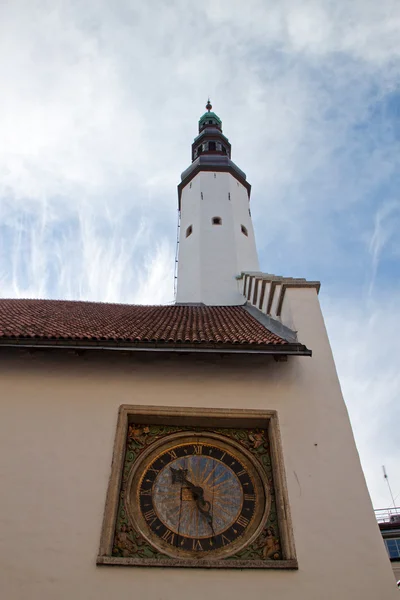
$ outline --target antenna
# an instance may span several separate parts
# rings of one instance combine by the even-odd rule
[[[179,246],[180,233],[181,219],[180,211],[178,208],[178,214],[177,235],[176,252],[175,256],[174,277],[174,300],[176,303],[177,283],[178,266]]]
[[[395,501],[390,485],[388,476],[384,465],[382,466],[384,478],[386,480],[390,493],[392,500],[392,501],[394,508],[396,508]]]

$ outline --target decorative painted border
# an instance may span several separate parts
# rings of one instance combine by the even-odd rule
[[[132,405],[121,405],[119,411],[110,477],[107,494],[97,565],[177,567],[190,567],[213,568],[298,569],[288,497],[277,411],[227,409],[210,409]],[[125,447],[129,422],[146,425],[150,420],[152,424],[183,426],[242,428],[262,428],[268,430],[271,450],[271,458],[282,552],[284,559],[267,561],[241,560],[230,561],[226,559],[219,560],[163,559],[143,559],[112,556],[113,540],[118,508],[119,496],[125,453]]]

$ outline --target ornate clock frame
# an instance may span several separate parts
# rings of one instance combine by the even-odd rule
[[[176,567],[298,569],[286,484],[278,420],[276,411],[254,410],[237,410],[129,405],[120,405],[112,462],[97,565]],[[126,505],[129,494],[128,484],[142,456],[149,452],[151,448],[176,435],[196,436],[203,435],[220,436],[236,447],[240,446],[245,454],[252,454],[268,494],[268,512],[255,534],[233,554],[218,552],[214,558],[208,554],[203,558],[199,555],[187,558],[165,554],[135,527],[135,511],[139,511],[139,506]]]

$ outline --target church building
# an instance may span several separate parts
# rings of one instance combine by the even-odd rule
[[[0,474],[0,587],[3,600],[100,600],[136,598],[146,600],[273,598],[277,600],[395,600],[398,592],[369,497],[319,304],[319,282],[260,272],[250,206],[251,187],[244,172],[231,159],[231,145],[209,101],[192,145],[192,163],[182,174],[178,187],[179,235],[175,305],[147,306],[59,300],[0,300]]]

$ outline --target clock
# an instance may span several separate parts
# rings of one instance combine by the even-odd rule
[[[127,481],[125,506],[132,527],[144,537],[150,545],[163,554],[178,559],[203,559],[224,558],[236,553],[256,539],[265,525],[270,510],[270,496],[261,467],[256,458],[239,443],[218,433],[186,431],[167,435],[144,450],[137,459]]]

